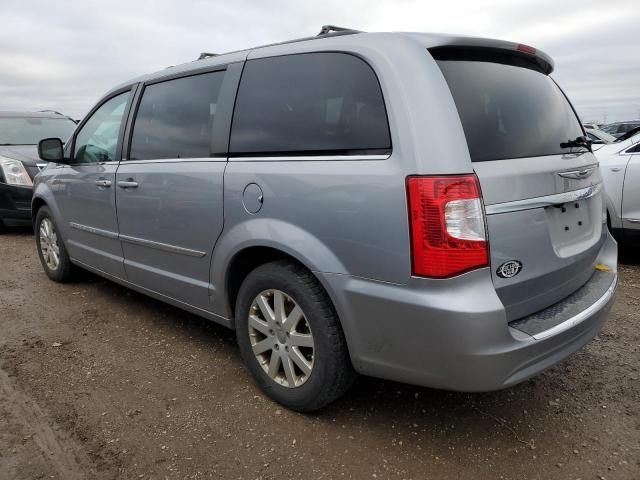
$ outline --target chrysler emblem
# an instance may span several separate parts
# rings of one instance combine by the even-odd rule
[[[522,263],[516,260],[512,260],[506,262],[499,266],[496,272],[499,277],[504,278],[511,278],[517,275],[522,269]]]

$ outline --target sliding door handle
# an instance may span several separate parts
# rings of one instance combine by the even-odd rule
[[[111,187],[112,183],[110,180],[102,179],[100,179],[95,181],[95,185],[99,187],[108,188],[106,187]]]
[[[134,181],[130,180],[126,181],[118,181],[117,186],[124,189],[132,188],[136,188],[138,187],[138,183]]]

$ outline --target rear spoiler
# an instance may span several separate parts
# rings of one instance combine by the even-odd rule
[[[526,45],[500,41],[486,41],[485,39],[461,38],[446,44],[435,46],[428,49],[432,56],[437,60],[452,60],[485,61],[518,66],[535,70],[547,75],[553,72],[554,62],[548,55],[541,51]]]

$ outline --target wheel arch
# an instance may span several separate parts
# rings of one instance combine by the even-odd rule
[[[262,218],[251,218],[234,226],[222,234],[216,243],[211,264],[211,295],[213,308],[216,313],[229,318],[233,318],[236,298],[239,287],[248,273],[262,264],[278,259],[288,259],[299,264],[311,272],[324,288],[335,307],[335,301],[328,286],[316,272],[346,273],[345,267],[335,254],[317,237],[295,225],[281,220]]]
[[[235,314],[236,301],[241,285],[249,273],[260,266],[278,260],[287,260],[297,264],[309,271],[322,287],[328,298],[333,308],[346,340],[346,344],[352,364],[354,360],[351,354],[351,343],[350,332],[343,323],[334,293],[322,275],[317,275],[315,271],[302,259],[295,254],[275,246],[267,246],[263,244],[255,244],[238,250],[229,262],[224,287],[224,300],[231,317]],[[235,328],[235,319],[232,323],[232,328]]]
[[[32,223],[35,229],[35,223],[37,214],[40,209],[44,206],[48,206],[48,205],[47,201],[43,198],[39,196],[35,196],[32,200],[31,206],[32,218]]]

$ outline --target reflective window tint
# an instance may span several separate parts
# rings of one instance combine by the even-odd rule
[[[353,55],[338,53],[313,53],[282,56],[248,61],[245,66],[240,84],[233,120],[230,144],[230,153],[276,154],[281,153],[350,153],[355,151],[390,150],[391,144],[384,101],[376,75],[367,63]]]
[[[214,72],[181,78],[150,85],[145,88],[134,125],[129,160],[200,158],[209,157],[210,153],[212,133],[219,93],[225,72]]]
[[[130,93],[125,92],[110,99],[97,109],[82,127],[76,136],[74,150],[74,163],[93,163],[117,161],[115,157],[121,124]]]

